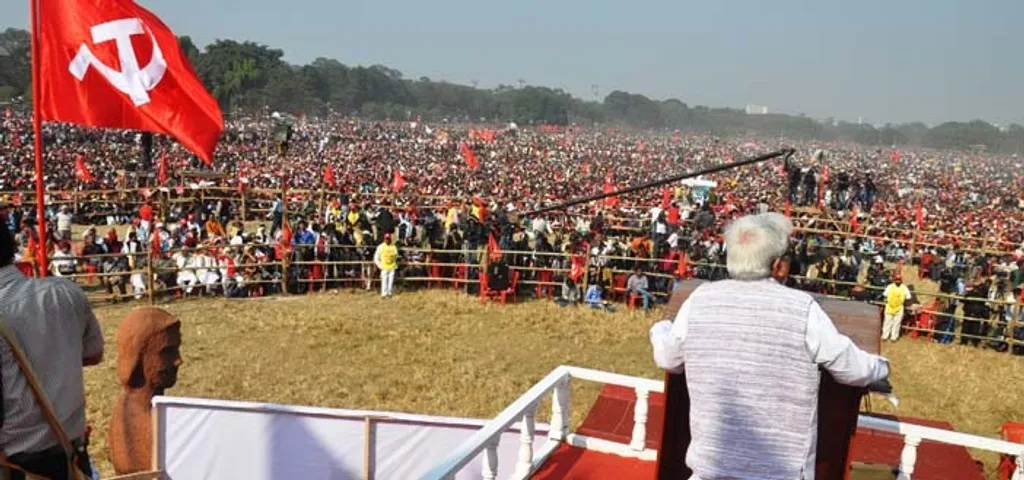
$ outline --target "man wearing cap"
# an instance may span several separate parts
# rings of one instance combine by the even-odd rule
[[[912,294],[906,285],[902,285],[902,274],[898,272],[893,275],[893,281],[885,289],[883,293],[885,300],[885,309],[882,335],[882,339],[894,342],[897,341],[900,335],[900,330],[904,314],[904,305],[910,298]]]
[[[393,296],[393,286],[395,274],[398,266],[398,250],[396,246],[392,244],[392,234],[385,234],[383,238],[383,243],[378,246],[374,255],[374,263],[381,272],[381,294],[382,298],[388,298]]]

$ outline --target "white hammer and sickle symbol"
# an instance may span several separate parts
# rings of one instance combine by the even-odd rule
[[[84,42],[69,66],[70,73],[81,82],[91,65],[117,89],[130,97],[135,106],[141,106],[150,102],[149,92],[159,84],[165,73],[167,64],[156,40],[151,33],[149,35],[153,46],[152,57],[148,65],[140,69],[135,51],[131,43],[131,36],[146,34],[141,20],[137,18],[116,20],[93,26],[91,30],[93,43],[98,44],[111,40],[115,41],[121,67],[120,71],[114,69],[100,61]]]

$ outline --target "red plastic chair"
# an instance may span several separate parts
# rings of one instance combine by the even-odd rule
[[[628,303],[628,309],[632,310],[636,308],[639,301],[642,306],[643,295],[629,294]]]
[[[911,338],[918,338],[919,336],[931,339],[933,338],[934,330],[937,324],[937,319],[935,313],[940,308],[938,300],[934,300],[924,308],[917,314],[913,324],[913,328],[910,333]]]
[[[548,298],[552,300],[554,293],[554,286],[544,284],[551,282],[553,276],[553,272],[549,270],[543,270],[538,272],[538,284],[536,288],[536,298],[543,298],[546,292]]]
[[[430,265],[428,270],[429,274],[427,275],[432,279],[428,281],[428,288],[434,288],[439,286],[443,286],[444,282],[441,280],[436,280],[442,278],[442,274],[441,267],[437,265],[433,264],[435,260],[432,256],[428,256],[427,261]]]
[[[465,283],[468,283],[468,267],[464,265],[461,265],[455,268],[455,276],[456,280],[452,282],[453,290],[460,290]]]
[[[1002,439],[1014,443],[1024,443],[1024,423],[1018,423],[1008,422],[1003,424],[1000,431]],[[1000,480],[1010,480],[1014,473],[1016,458],[1008,455],[1001,455],[999,464]]]
[[[611,294],[613,298],[622,297],[624,301],[628,299],[628,291],[626,287],[628,279],[625,274],[615,274],[613,277],[613,286]]]
[[[485,303],[489,300],[500,300],[500,304],[506,304],[510,297],[511,303],[515,303],[516,294],[520,273],[519,271],[513,271],[511,281],[509,287],[503,290],[491,290],[487,285],[487,281],[486,274],[482,272],[480,275],[481,295],[481,302]]]

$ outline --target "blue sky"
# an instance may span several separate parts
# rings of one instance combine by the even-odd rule
[[[319,56],[334,57],[346,64],[384,64],[402,71],[408,77],[424,76],[467,84],[476,79],[481,87],[515,83],[520,77],[530,84],[561,87],[579,97],[592,98],[591,84],[599,84],[602,97],[616,88],[660,99],[674,97],[692,105],[744,107],[748,103],[768,106],[771,110],[875,123],[920,120],[930,123],[980,118],[1002,124],[1024,122],[1024,62],[1020,53],[1024,0],[866,0],[848,1],[818,0],[638,0],[613,2],[601,0],[424,1],[394,0],[138,0],[165,20],[178,35],[191,35],[201,47],[217,38],[252,40],[283,49],[290,62],[307,62]],[[6,0],[0,3],[0,27],[27,27],[28,1]]]

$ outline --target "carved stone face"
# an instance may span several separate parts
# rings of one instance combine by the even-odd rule
[[[183,363],[179,351],[181,343],[181,332],[180,321],[167,311],[152,307],[144,307],[133,311],[127,316],[118,329],[118,376],[123,386],[134,389],[146,388],[160,395],[164,389],[172,387],[176,383],[178,367]]]
[[[175,323],[166,329],[149,338],[145,349],[142,355],[142,365],[146,383],[155,390],[163,390],[174,386],[177,379],[177,371],[182,362],[179,350],[181,343],[180,323]]]

